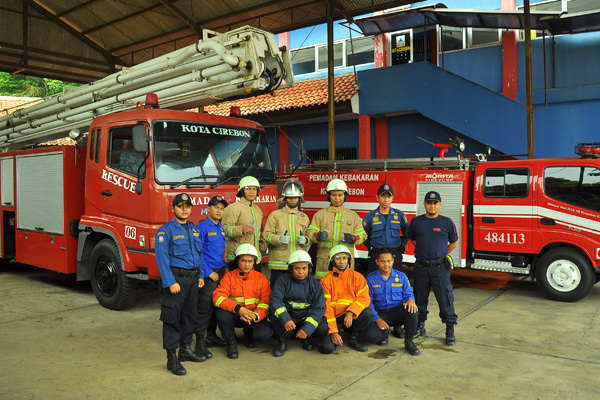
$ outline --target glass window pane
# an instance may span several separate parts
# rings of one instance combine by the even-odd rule
[[[145,177],[145,165],[144,161],[145,155],[144,153],[135,151],[133,147],[132,132],[133,126],[127,126],[125,127],[114,128],[110,130],[108,165],[115,169],[131,175],[137,176],[137,172],[141,164],[141,177]]]
[[[443,51],[459,50],[464,48],[463,41],[463,28],[450,27],[444,26],[442,29],[442,47]]]
[[[334,68],[343,67],[343,61],[344,63],[343,54],[343,43],[335,43],[334,46]],[[318,48],[318,70],[328,69],[328,65],[327,46],[322,46]]]
[[[352,42],[349,38],[346,42],[346,51],[347,55],[346,60],[346,66],[360,65],[374,62],[374,37],[363,37],[361,38],[353,39]]]
[[[559,201],[598,212],[600,212],[600,169],[592,167],[578,167],[549,167],[545,169],[544,176],[544,190],[548,196]]]
[[[300,75],[315,72],[315,47],[309,47],[291,51],[293,70],[294,75]]]
[[[528,197],[529,179],[529,169],[490,169],[485,172],[484,181],[484,196],[489,197]]]
[[[499,30],[495,29],[473,28],[472,31],[472,46],[484,45],[487,44],[498,43],[500,42],[499,35]]]

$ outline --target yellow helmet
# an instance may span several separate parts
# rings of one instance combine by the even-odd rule
[[[259,180],[252,176],[246,176],[241,179],[239,183],[237,197],[244,197],[244,188],[249,187],[256,187],[257,189],[257,194],[260,190],[260,185]]]
[[[330,250],[329,255],[330,261],[332,260],[334,256],[340,253],[345,253],[349,256],[349,260],[353,257],[349,248],[343,245],[336,245]]]

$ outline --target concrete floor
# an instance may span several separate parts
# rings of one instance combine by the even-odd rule
[[[474,271],[455,271],[455,303],[460,320],[456,329],[457,343],[453,348],[443,345],[444,327],[437,317],[437,307],[432,293],[427,337],[416,340],[423,354],[416,357],[405,354],[401,340],[392,337],[388,347],[370,345],[368,353],[359,353],[344,346],[329,356],[302,350],[299,342],[290,339],[288,352],[281,359],[271,356],[274,342],[248,350],[241,345],[239,360],[227,360],[224,348],[213,348],[214,358],[203,363],[184,363],[189,373],[180,378],[166,371],[166,355],[161,347],[158,294],[152,287],[142,287],[136,307],[128,311],[114,312],[103,308],[97,303],[88,282],[75,282],[74,278],[26,266],[10,265],[0,267],[0,353],[0,399],[244,399],[367,399],[597,399],[600,393],[597,382],[600,375],[600,286],[596,286],[586,298],[575,304],[547,301],[530,280],[499,273],[492,276]]]

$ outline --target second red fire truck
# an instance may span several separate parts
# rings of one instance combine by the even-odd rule
[[[551,299],[563,301],[577,301],[586,296],[600,277],[600,143],[577,144],[575,151],[579,158],[538,159],[487,161],[480,155],[474,162],[461,157],[435,157],[411,159],[320,161],[299,168],[294,175],[304,184],[306,203],[303,210],[311,216],[319,209],[327,206],[325,188],[330,179],[339,178],[347,182],[349,195],[345,206],[356,211],[362,217],[378,206],[375,197],[378,187],[384,183],[392,185],[395,191],[393,207],[401,209],[410,219],[424,213],[423,198],[428,191],[435,190],[441,194],[443,205],[441,213],[453,219],[459,232],[459,245],[452,255],[456,267],[530,275],[534,277],[542,291]],[[415,261],[412,247],[408,246],[404,261],[410,263]],[[357,257],[367,257],[366,247],[358,246]]]

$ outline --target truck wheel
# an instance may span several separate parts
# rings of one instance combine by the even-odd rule
[[[585,256],[575,249],[567,248],[556,248],[547,252],[539,259],[535,274],[538,286],[550,299],[559,301],[570,302],[575,302],[586,296],[591,290],[595,282],[595,278],[591,265]]]
[[[111,239],[104,239],[97,243],[92,252],[91,261],[93,268],[93,272],[91,278],[92,287],[95,295],[101,305],[106,308],[113,310],[122,310],[129,307],[135,301],[136,293],[136,283],[127,277],[122,267],[117,246]]]

